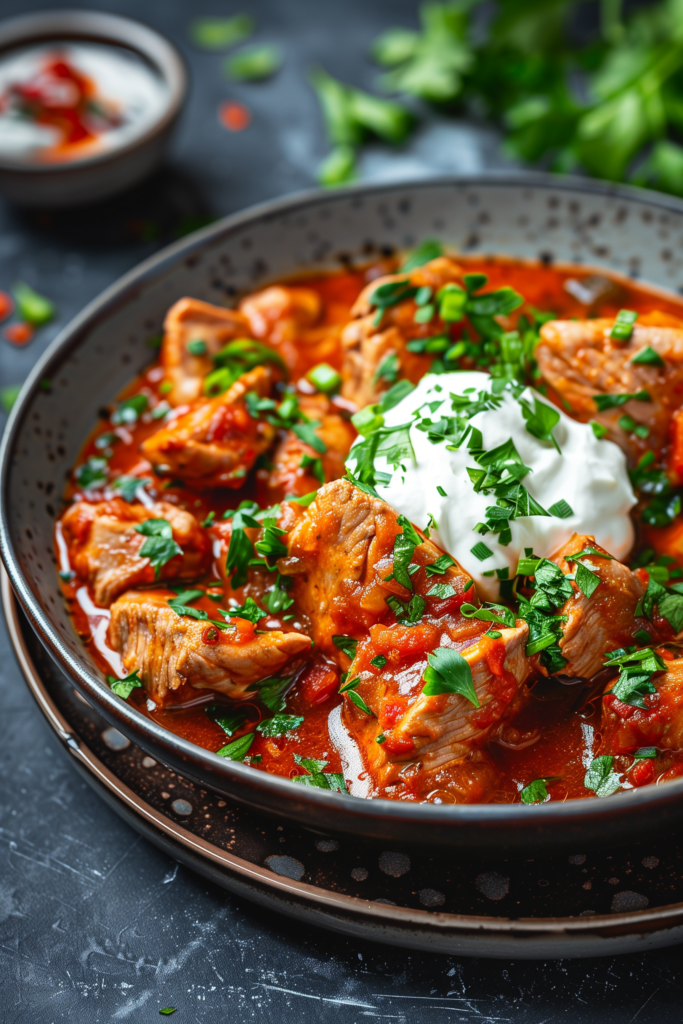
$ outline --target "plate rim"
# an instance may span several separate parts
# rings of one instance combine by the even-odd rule
[[[266,221],[289,211],[301,211],[327,200],[427,189],[450,187],[527,187],[611,197],[674,211],[683,217],[683,200],[638,188],[573,177],[528,172],[492,171],[486,172],[372,184],[361,183],[329,193],[317,188],[261,203],[224,218],[160,250],[124,274],[90,302],[57,335],[29,374],[10,414],[0,445],[0,554],[16,596],[39,639],[78,688],[96,705],[100,713],[138,743],[141,733],[166,752],[170,760],[193,762],[217,781],[241,787],[245,800],[260,809],[267,809],[259,801],[281,797],[288,806],[293,795],[290,780],[254,770],[238,762],[226,761],[150,721],[117,697],[68,650],[29,587],[13,549],[7,517],[11,457],[27,407],[53,363],[64,359],[90,325],[105,318],[142,284],[164,276],[180,260],[206,248],[248,224]],[[361,823],[382,820],[455,829],[462,825],[496,830],[528,821],[530,842],[537,828],[552,831],[554,824],[600,820],[607,830],[611,822],[638,815],[639,808],[660,809],[681,803],[683,796],[683,777],[660,785],[626,791],[613,800],[581,798],[566,802],[531,805],[512,804],[434,805],[377,799],[369,801],[355,800],[346,810],[340,830],[352,833]],[[300,786],[296,801],[329,812],[339,809],[339,794]],[[297,817],[286,809],[284,817]]]
[[[622,937],[630,928],[633,936],[653,933],[646,928],[650,923],[674,928],[683,925],[683,902],[634,912],[582,917],[515,918],[496,916],[458,914],[399,907],[333,892],[305,882],[292,880],[221,849],[201,838],[155,809],[116,776],[81,739],[55,704],[40,676],[23,636],[18,613],[18,604],[6,571],[0,568],[0,593],[11,644],[25,683],[43,716],[63,747],[76,761],[81,774],[94,783],[96,791],[104,787],[112,799],[107,801],[123,818],[142,820],[148,839],[150,827],[198,858],[222,869],[225,875],[220,883],[231,892],[257,883],[271,892],[273,901],[278,895],[303,901],[323,913],[336,910],[354,918],[369,919],[376,923],[415,928],[424,933],[468,936],[473,933],[484,934],[493,939],[503,934],[512,941],[522,941],[528,938],[560,939],[589,937],[596,940]],[[276,904],[280,911],[295,916],[280,900]],[[592,955],[611,955],[609,950],[600,950]],[[232,875],[243,884],[231,885]]]

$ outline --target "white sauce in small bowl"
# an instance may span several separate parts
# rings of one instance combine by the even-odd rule
[[[0,158],[29,164],[70,162],[87,158],[126,146],[146,133],[163,115],[168,103],[168,89],[161,76],[138,54],[121,46],[92,42],[72,42],[64,40],[14,49],[0,56]],[[91,136],[75,143],[65,143],[65,130],[57,124],[38,122],[45,119],[37,110],[47,113],[47,121],[59,110],[76,110],[78,103],[78,90],[69,79],[62,79],[45,70],[53,60],[61,60],[91,81],[96,92],[83,117]],[[36,106],[16,91],[17,85],[21,91],[27,87],[38,89],[41,97]]]

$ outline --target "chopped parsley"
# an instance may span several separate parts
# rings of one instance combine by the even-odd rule
[[[482,561],[486,560],[494,554],[483,542],[479,542],[471,548],[471,552],[478,560]]]
[[[397,524],[404,530],[396,536],[393,548],[393,578],[410,592],[414,589],[408,568],[411,563],[415,549],[422,543],[422,539],[407,518],[403,515],[398,515]]]
[[[382,379],[388,383],[393,383],[397,380],[400,368],[400,362],[396,353],[391,353],[384,357],[375,373],[373,377],[373,382],[376,383]]]
[[[656,611],[669,623],[675,633],[679,633],[683,628],[683,586],[679,583],[674,583],[669,587],[665,587],[661,584],[651,575],[648,581],[646,592],[636,609],[636,615],[644,615],[651,621]]]
[[[94,488],[106,483],[108,475],[108,464],[105,458],[94,456],[90,456],[84,463],[75,470],[75,476],[80,486],[87,490]]]
[[[232,736],[243,727],[246,721],[246,717],[243,713],[237,712],[232,712],[223,704],[211,704],[206,707],[206,714],[218,725],[219,725],[228,736]]]
[[[558,452],[560,452],[559,444],[551,432],[560,420],[560,414],[558,410],[534,396],[534,408],[532,409],[528,401],[520,398],[519,402],[526,425],[527,432],[539,440],[552,443]]]
[[[201,339],[193,339],[187,342],[187,352],[193,356],[201,356],[206,354],[208,350],[206,342]]]
[[[600,412],[619,407],[631,400],[635,400],[645,402],[651,401],[651,396],[646,390],[642,390],[636,393],[610,394],[593,395],[593,400],[597,408]]]
[[[482,621],[488,621],[507,628],[514,628],[515,624],[515,615],[510,609],[503,605],[488,603],[485,607],[480,608],[468,603],[464,603],[461,607],[461,613],[467,618],[475,618]]]
[[[585,788],[594,791],[599,798],[609,797],[621,787],[620,776],[613,772],[614,759],[613,755],[604,755],[593,759],[585,775],[584,782]]]
[[[341,651],[352,661],[355,659],[358,641],[348,636],[342,635],[332,635],[332,641],[335,647]]]
[[[575,574],[575,581],[579,589],[587,599],[590,599],[601,582],[600,577],[594,573],[586,566],[579,562],[576,567]]]
[[[147,396],[143,394],[138,394],[117,404],[115,409],[111,416],[111,422],[116,425],[131,425],[136,423],[141,415],[148,409],[149,404]]]
[[[273,718],[269,719],[263,720],[256,726],[256,731],[267,737],[277,737],[293,731],[299,728],[304,722],[304,717],[284,714],[276,714]]]
[[[308,786],[343,793],[347,793],[346,784],[342,773],[328,773],[324,771],[329,761],[312,758],[305,758],[295,753],[294,758],[296,763],[309,774],[293,776],[292,781]]]
[[[235,740],[216,751],[217,755],[229,760],[243,762],[254,740],[254,732],[245,735]]]
[[[444,600],[452,597],[456,595],[456,591],[450,584],[435,583],[427,593],[427,597],[433,597],[439,600]]]
[[[422,693],[428,696],[444,694],[458,694],[464,697],[476,708],[480,707],[472,678],[471,668],[463,656],[451,648],[439,647],[428,655],[428,666],[424,671],[423,676],[424,684]]]
[[[371,665],[377,668],[383,668],[387,663],[387,658],[383,655],[379,654],[372,658],[370,662]]]
[[[127,700],[134,689],[144,686],[139,676],[139,670],[136,669],[122,679],[110,676],[107,677],[111,690],[122,699]]]
[[[310,469],[312,475],[318,479],[321,485],[325,483],[325,475],[321,458],[303,454],[299,467],[305,470]]]
[[[269,614],[277,615],[286,610],[294,603],[294,599],[290,595],[289,590],[293,584],[292,578],[282,576],[278,571],[273,587],[265,594],[265,601]]]
[[[618,312],[613,328],[610,333],[610,338],[620,341],[626,342],[631,338],[633,331],[633,327],[638,316],[637,312],[630,310],[623,309]]]
[[[284,711],[286,705],[285,694],[292,684],[294,676],[289,677],[272,677],[250,684],[247,688],[247,692],[255,692],[259,700],[270,710],[275,714]]]
[[[151,482],[149,478],[142,478],[125,474],[120,476],[111,483],[112,488],[120,491],[122,497],[126,502],[131,503],[136,500],[138,490]]]
[[[318,390],[328,394],[333,393],[339,389],[342,382],[342,378],[338,371],[326,363],[321,363],[312,368],[307,375],[308,379]]]
[[[449,554],[443,554],[433,563],[424,566],[427,576],[438,575],[443,575],[447,572],[449,568],[455,565],[455,561]]]
[[[391,593],[386,599],[386,603],[391,609],[395,613],[398,623],[404,625],[412,625],[420,621],[426,607],[426,601],[420,596],[415,593],[405,605],[400,599]]]
[[[648,345],[631,358],[631,363],[637,365],[642,365],[655,366],[661,368],[666,366],[665,360],[649,345]]]
[[[547,786],[549,783],[560,780],[561,776],[553,776],[536,779],[531,782],[520,791],[520,798],[523,803],[532,804],[545,802],[549,797]]]
[[[253,598],[247,597],[244,605],[230,608],[227,613],[231,617],[237,617],[242,618],[251,622],[255,625],[260,619],[264,617],[267,613],[257,605]]]
[[[651,647],[638,650],[632,647],[620,648],[608,654],[604,663],[605,667],[619,667],[620,674],[617,680],[608,692],[623,703],[640,709],[649,710],[644,699],[645,695],[654,694],[657,690],[652,678],[656,673],[666,671],[667,667],[663,659]]]
[[[173,538],[173,533],[171,525],[165,518],[152,518],[134,527],[135,531],[143,535],[145,539],[138,553],[139,557],[149,559],[150,565],[154,570],[155,580],[159,579],[161,568],[174,557],[183,554],[182,549]]]
[[[548,512],[553,516],[563,519],[571,517],[574,513],[571,507],[565,499],[562,499],[550,506],[549,505]]]
[[[597,439],[601,439],[605,437],[608,433],[608,428],[602,424],[596,421],[592,420],[589,423],[592,429],[594,434]]]
[[[443,246],[438,240],[432,239],[426,239],[422,243],[409,253],[400,269],[400,273],[406,273],[418,268],[426,263],[443,255]]]
[[[237,510],[226,512],[224,518],[232,518],[232,530],[226,562],[226,572],[233,588],[237,589],[246,583],[249,564],[255,556],[254,547],[251,541],[245,533],[246,528],[260,529],[262,524],[253,517],[260,510],[254,502],[246,500],[240,503]]]

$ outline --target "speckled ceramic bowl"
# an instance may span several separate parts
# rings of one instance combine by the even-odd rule
[[[183,294],[221,303],[277,277],[317,265],[333,266],[350,254],[413,245],[426,236],[438,236],[454,250],[599,265],[675,292],[683,292],[683,203],[651,193],[541,176],[492,175],[356,188],[325,194],[315,193],[270,203],[227,219],[167,249],[135,269],[93,302],[63,331],[32,372],[13,410],[2,444],[0,548],[15,593],[45,647],[82,694],[115,726],[150,754],[200,785],[265,811],[326,832],[341,832],[425,847],[463,847],[524,852],[544,848],[616,842],[656,832],[673,831],[683,825],[683,779],[598,800],[579,800],[535,806],[517,805],[454,806],[361,800],[297,786],[286,780],[220,758],[156,726],[112,693],[73,629],[58,587],[52,541],[54,522],[66,478],[101,408],[151,361],[147,338],[158,332],[167,308]]]

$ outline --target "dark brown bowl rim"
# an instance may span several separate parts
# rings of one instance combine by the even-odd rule
[[[37,42],[61,39],[86,40],[94,42],[111,43],[135,52],[156,69],[167,87],[168,95],[164,112],[144,133],[126,144],[106,152],[62,163],[32,164],[0,157],[0,171],[39,177],[62,176],[111,163],[144,147],[168,129],[179,115],[187,93],[188,77],[185,61],[175,46],[165,37],[154,29],[136,20],[103,11],[83,10],[67,8],[29,13],[0,21],[0,53]]]
[[[340,811],[338,794],[292,784],[289,779],[254,770],[238,762],[227,761],[160,727],[120,699],[64,647],[56,630],[34,596],[14,552],[7,519],[9,474],[13,454],[27,406],[54,365],[60,363],[91,326],[118,308],[145,282],[165,275],[181,260],[250,223],[267,222],[279,215],[334,200],[335,195],[314,190],[267,202],[230,216],[171,245],[135,267],[97,297],[61,331],[31,371],[12,410],[0,446],[0,550],[13,590],[39,639],[78,689],[112,722],[143,746],[151,741],[174,765],[193,763],[221,789],[221,778],[239,785],[247,802],[258,804],[258,793],[286,804],[306,805],[312,813]],[[509,804],[440,805],[375,799],[354,799],[344,806],[344,818],[358,820],[358,831],[375,821],[430,828],[477,828],[484,832],[528,825],[531,840],[535,830],[552,831],[561,826],[569,831],[585,822],[600,821],[608,839],[610,823],[618,824],[626,815],[636,818],[644,808],[663,810],[683,800],[683,778],[620,793],[609,799],[584,798],[537,805]],[[373,196],[438,187],[527,187],[615,198],[683,216],[683,201],[650,191],[581,179],[534,173],[489,172],[472,175],[454,175],[396,183],[351,186],[337,195]],[[298,817],[283,810],[283,816]]]

